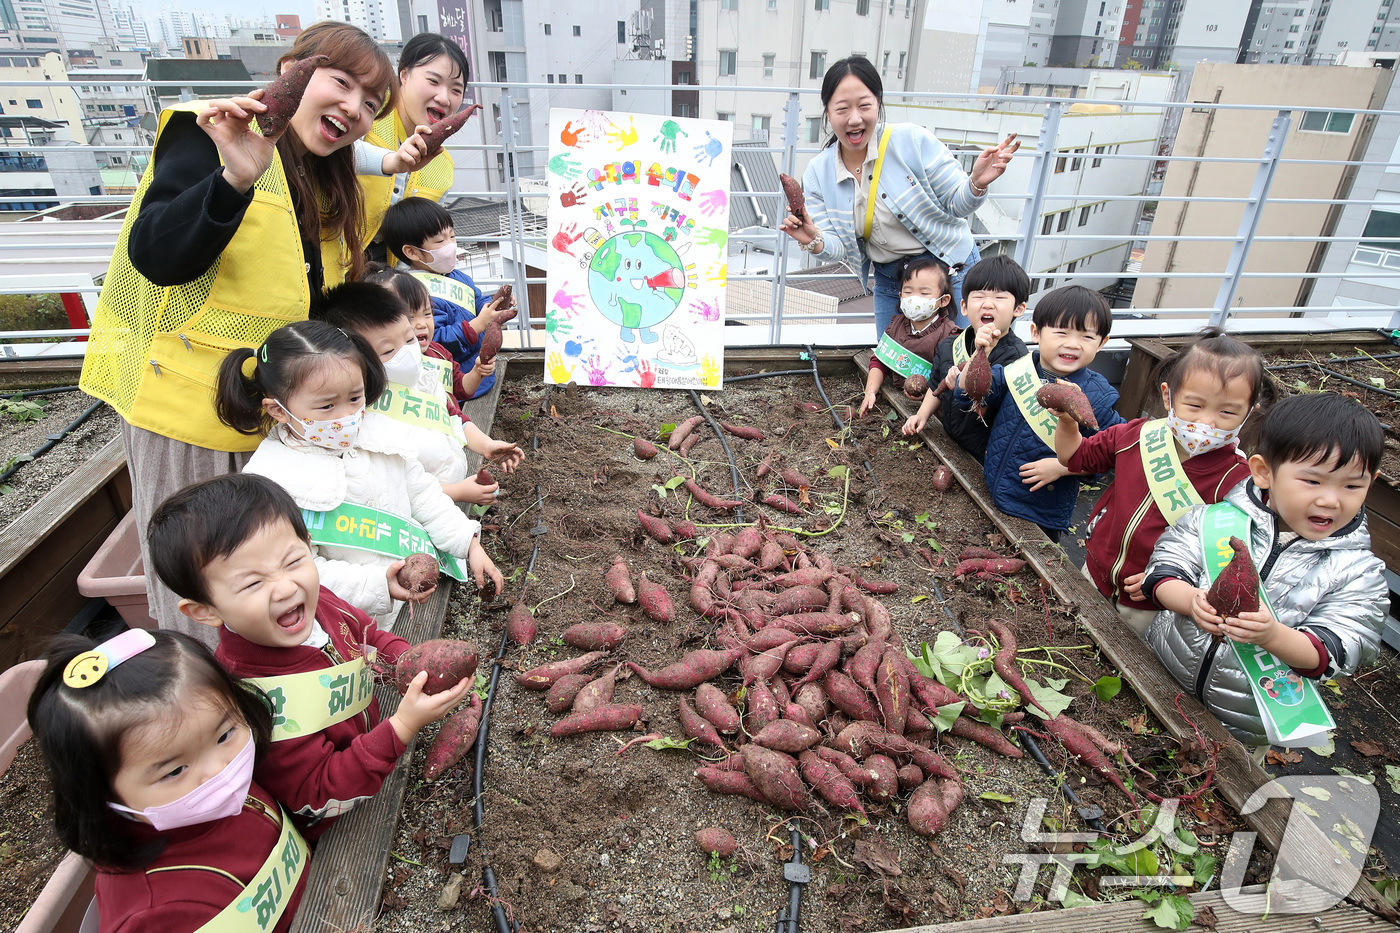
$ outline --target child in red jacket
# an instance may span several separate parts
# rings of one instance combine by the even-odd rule
[[[1234,444],[1246,419],[1269,389],[1263,358],[1255,350],[1215,328],[1205,328],[1193,342],[1162,362],[1155,374],[1168,415],[1162,419],[1138,418],[1083,439],[1074,420],[1062,414],[1054,437],[1057,457],[1072,473],[1114,473],[1114,479],[1101,496],[1089,521],[1085,573],[1104,596],[1114,601],[1122,619],[1143,636],[1159,608],[1142,596],[1141,585],[1148,561],[1159,536],[1193,505],[1218,503],[1236,485],[1249,477],[1247,462]]]
[[[394,714],[382,722],[373,690],[375,662],[392,665],[409,644],[321,586],[301,511],[281,487],[265,477],[245,473],[224,476],[181,489],[158,507],[148,526],[153,569],[181,599],[179,609],[193,620],[219,628],[218,660],[236,677],[249,679],[270,697],[273,714],[272,745],[255,773],[258,781],[292,812],[308,841],[316,839],[341,814],[376,793],[418,730],[450,713],[471,687],[466,678],[451,689],[429,696],[422,693],[426,673],[417,674]],[[320,671],[329,672],[315,677],[297,676]]]

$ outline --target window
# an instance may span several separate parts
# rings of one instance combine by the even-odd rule
[[[492,106],[494,124],[497,135],[501,134],[502,127],[501,118],[501,109],[499,103],[494,103]],[[547,76],[552,84],[552,75],[547,75]]]
[[[768,78],[772,78],[774,73],[775,54],[763,54],[763,77]]]
[[[1070,171],[1079,171],[1082,166],[1082,158],[1079,157],[1086,151],[1082,148],[1073,150],[1075,157],[1071,160]]]
[[[1301,30],[1301,26],[1297,24],[1294,24],[1289,26],[1289,33],[1299,33]]]
[[[584,84],[584,76],[580,73],[575,73],[574,79],[576,84]]]
[[[1063,232],[1068,228],[1070,215],[1072,211],[1067,210],[1058,212],[1056,230],[1058,232]]]
[[[1043,217],[1041,228],[1041,235],[1049,235],[1051,232],[1054,220],[1054,214],[1048,214]]]
[[[905,52],[900,52],[899,55],[897,77],[903,79],[905,62],[907,53]]]
[[[856,14],[860,16],[867,16],[869,13],[869,9],[870,5],[869,0],[857,0],[856,7]]]
[[[558,75],[558,84],[567,84],[567,74],[562,73]]]
[[[1300,130],[1311,132],[1320,132],[1344,134],[1351,132],[1354,114],[1347,112],[1308,111],[1304,115],[1300,124]]]
[[[1101,1],[1100,5],[1099,16],[1105,16],[1106,3]]]
[[[1038,292],[1040,280],[1039,278],[1031,278],[1030,283],[1029,293],[1034,294]]]
[[[696,104],[690,103],[682,103],[678,105],[678,116],[692,118],[696,117],[698,108]]]
[[[721,0],[720,5],[720,10],[728,10],[730,11],[737,10],[738,6],[738,0]]]
[[[1055,163],[1054,173],[1064,173],[1066,166],[1066,157],[1062,156],[1058,156]]]
[[[1067,264],[1066,268],[1066,272],[1070,273],[1074,273],[1078,267],[1079,261],[1075,260]]]
[[[1102,159],[1098,157],[1104,153],[1106,147],[1098,146],[1094,150],[1096,156],[1091,163],[1091,168],[1096,168],[1100,167],[1102,163]]]
[[[1296,45],[1295,41],[1290,40],[1284,42],[1284,49],[1293,49]]]
[[[1077,225],[1082,227],[1086,225],[1088,221],[1090,213],[1090,207],[1085,207],[1081,208]]]
[[[551,73],[546,75],[547,83],[551,84],[555,84],[555,75]]]
[[[427,19],[427,15],[421,14],[418,17],[418,33],[424,33],[429,31]]]
[[[496,156],[498,179],[500,183],[504,184],[506,179],[505,166],[505,156],[504,152],[497,152]]]
[[[883,58],[881,71],[882,77],[888,77],[888,68],[890,56],[891,53],[888,51],[883,52]]]
[[[770,127],[770,116],[754,114],[752,118],[750,139],[758,141],[767,141]]]
[[[38,99],[26,99],[26,105],[32,109],[40,109],[44,106],[42,100]]]
[[[692,84],[692,73],[689,71],[679,71],[677,74],[677,79],[676,83],[679,85],[688,85]]]
[[[626,44],[627,40],[626,35],[626,25],[625,21],[617,21],[617,44]]]
[[[826,68],[826,52],[812,51],[810,59],[810,64],[809,77],[815,79],[819,79],[824,76]]]
[[[816,143],[820,141],[822,125],[822,117],[808,117],[806,120],[806,141],[809,143]]]
[[[727,122],[734,122],[735,113],[731,112],[717,112],[716,119]]]
[[[736,72],[736,62],[737,50],[720,50],[719,55],[719,76],[733,76]]]
[[[767,0],[767,9],[771,11],[776,11],[778,7],[777,6],[777,0]]]
[[[814,10],[819,11],[826,11],[830,9],[830,0],[814,0]],[[893,0],[891,0],[891,4],[893,5]]]
[[[552,25],[549,23],[543,23],[543,33],[548,36],[548,35],[552,35]]]

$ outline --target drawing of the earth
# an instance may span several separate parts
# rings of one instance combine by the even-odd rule
[[[680,256],[665,239],[649,232],[624,232],[611,237],[598,247],[589,265],[588,286],[592,302],[606,318],[620,326],[621,340],[635,343],[634,329],[644,343],[654,343],[660,338],[649,329],[672,316],[682,302],[687,274]]]

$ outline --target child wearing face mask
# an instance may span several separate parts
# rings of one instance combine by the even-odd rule
[[[383,365],[387,381],[384,393],[371,409],[393,421],[406,434],[422,467],[442,484],[443,491],[455,501],[483,505],[493,504],[499,491],[498,483],[480,484],[468,470],[467,449],[497,464],[508,474],[525,458],[517,444],[493,440],[463,415],[447,387],[452,375],[444,364],[425,357],[409,317],[409,309],[395,291],[373,282],[344,283],[329,291],[312,317],[364,338]],[[408,273],[397,273],[417,285]]]
[[[942,341],[957,331],[948,267],[936,258],[925,256],[906,261],[901,273],[899,309],[881,337],[872,357],[859,415],[863,416],[875,405],[881,385],[888,378],[894,387],[903,389],[909,376],[922,375],[927,381],[932,379],[932,362]],[[923,399],[923,392],[912,395],[905,394],[914,399]]]
[[[238,432],[264,437],[243,471],[269,477],[287,490],[306,515],[322,583],[345,601],[372,616],[382,629],[392,628],[404,600],[424,601],[429,593],[411,593],[396,580],[405,558],[416,551],[434,554],[443,570],[461,581],[472,575],[479,589],[491,578],[500,593],[502,577],[480,543],[480,524],[466,516],[418,462],[416,448],[396,422],[365,408],[378,400],[386,385],[384,366],[362,337],[320,321],[305,321],[278,329],[257,350],[235,349],[219,367],[215,404],[220,419]]]
[[[1195,505],[1217,503],[1249,475],[1249,467],[1235,444],[1246,420],[1272,389],[1260,354],[1216,328],[1206,328],[1187,346],[1163,361],[1155,374],[1167,414],[1161,419],[1138,418],[1084,438],[1071,418],[1062,415],[1055,429],[1055,455],[1073,473],[1114,473],[1114,479],[1102,494],[1088,522],[1085,574],[1116,607],[1120,615],[1140,636],[1146,632],[1159,608],[1141,590],[1144,572],[1160,535]]]
[[[381,236],[391,260],[400,260],[436,286],[432,300],[435,323],[435,341],[446,347],[464,370],[470,369],[477,359],[482,335],[490,324],[508,317],[513,306],[513,299],[490,300],[465,273],[457,269],[457,244],[451,215],[437,203],[422,197],[408,197],[386,210],[381,228]],[[494,374],[481,380],[472,398],[483,396],[494,384]],[[456,293],[456,300],[440,295],[438,291]],[[440,283],[436,276],[449,281]]]
[[[53,788],[55,829],[63,845],[96,866],[95,895],[102,931],[187,933],[246,917],[271,933],[290,930],[309,875],[310,850],[274,797],[253,780],[255,763],[266,755],[273,727],[265,696],[237,682],[201,644],[180,633],[131,629],[101,643],[77,636],[58,636],[46,650],[46,664],[26,709]],[[256,913],[237,911],[245,900],[254,905]]]

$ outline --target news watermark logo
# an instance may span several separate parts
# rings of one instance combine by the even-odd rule
[[[1252,830],[1233,833],[1214,881],[1228,907],[1246,915],[1319,913],[1342,901],[1359,880],[1381,807],[1376,787],[1352,775],[1292,775],[1275,779],[1255,790],[1241,809],[1242,816],[1254,813],[1274,798],[1293,801],[1269,879],[1262,889],[1244,889],[1245,875],[1258,838]],[[1178,800],[1171,797],[1159,805],[1152,822],[1138,839],[1116,846],[1095,845],[1101,838],[1098,832],[1043,832],[1048,801],[1037,797],[1029,803],[1020,835],[1027,844],[1067,849],[1076,843],[1094,847],[1086,851],[1008,853],[1002,862],[1021,866],[1013,896],[1017,901],[1030,901],[1042,869],[1053,865],[1047,898],[1062,904],[1075,868],[1099,866],[1111,852],[1116,864],[1143,865],[1145,860],[1132,857],[1138,852],[1168,850],[1172,865],[1199,852],[1199,845],[1176,832]],[[1158,871],[1154,874],[1104,874],[1098,878],[1098,887],[1146,888],[1183,886],[1195,879]]]

